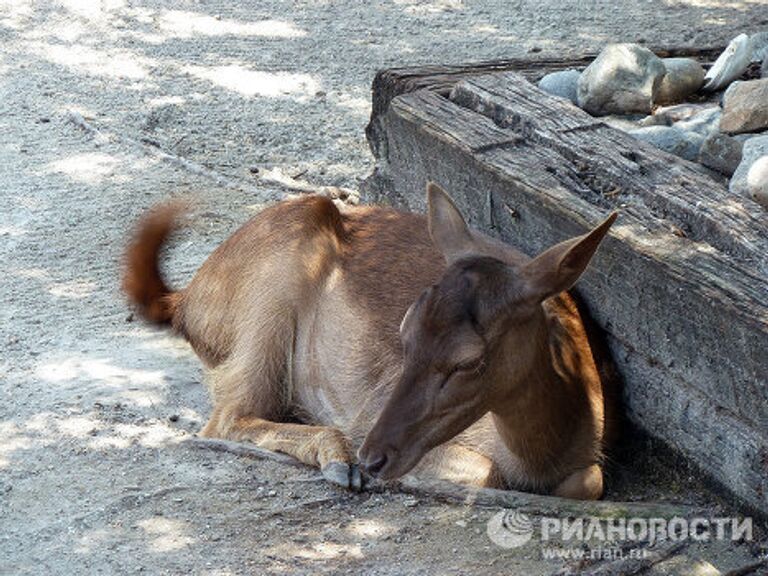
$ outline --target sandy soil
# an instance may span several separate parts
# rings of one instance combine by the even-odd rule
[[[394,493],[352,495],[320,482],[316,471],[188,448],[182,442],[200,428],[209,410],[198,361],[183,342],[134,321],[118,290],[119,256],[131,222],[148,206],[173,195],[193,195],[202,202],[201,216],[168,254],[171,279],[181,286],[216,245],[259,208],[285,194],[259,180],[259,174],[277,168],[315,183],[355,187],[372,167],[363,132],[369,112],[369,85],[376,69],[390,65],[457,62],[523,55],[535,49],[551,54],[597,49],[611,39],[664,44],[722,44],[738,33],[768,26],[768,6],[762,0],[605,2],[593,0],[487,1],[278,1],[0,0],[0,473],[0,574],[261,574],[265,573],[476,574],[550,574],[563,566],[563,560],[543,560],[538,542],[507,551],[488,540],[485,523],[497,511]],[[650,465],[642,450],[614,473],[613,497],[683,500],[720,507],[685,468]],[[754,546],[713,545],[688,548],[656,573],[683,573],[683,565],[725,570],[754,560]]]

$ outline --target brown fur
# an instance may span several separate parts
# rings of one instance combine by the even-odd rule
[[[177,202],[158,206],[145,216],[136,230],[132,242],[128,245],[125,255],[125,273],[123,277],[122,288],[130,300],[137,306],[142,317],[151,322],[160,325],[169,324],[174,316],[176,301],[161,275],[158,264],[158,256],[163,245],[177,226],[178,219],[187,206]]]
[[[127,251],[124,289],[144,317],[155,323],[169,323],[190,342],[207,367],[214,410],[202,434],[250,441],[320,467],[330,480],[346,485],[354,482],[351,450],[360,446],[363,464],[371,464],[370,455],[394,442],[394,431],[405,434],[395,453],[416,472],[484,485],[507,485],[580,497],[598,497],[602,490],[602,387],[578,311],[565,293],[543,303],[525,302],[525,318],[505,313],[504,300],[517,290],[524,296],[532,277],[560,292],[552,265],[568,269],[570,249],[533,261],[495,240],[467,230],[459,214],[448,228],[430,214],[429,229],[425,217],[382,208],[360,207],[339,211],[330,199],[314,195],[273,205],[254,217],[214,251],[185,289],[173,293],[162,280],[157,264],[158,253],[174,226],[179,207],[157,208],[144,219]],[[489,382],[475,400],[463,397],[459,387],[444,416],[424,415],[436,403],[429,383],[435,374],[411,375],[410,349],[403,350],[398,327],[414,301],[424,332],[416,344],[425,365],[438,365],[437,370],[450,370],[460,356],[482,350],[487,362],[481,376]],[[431,285],[455,294],[455,315],[442,297],[433,303],[431,319],[420,314]],[[474,328],[465,327],[462,309],[472,294],[481,320]],[[424,450],[412,442],[433,432],[442,437]],[[526,273],[515,290],[501,281],[524,269]],[[446,253],[454,249],[462,253],[464,270]],[[596,247],[577,242],[575,246],[588,252],[584,265]],[[280,422],[298,414],[307,424]]]

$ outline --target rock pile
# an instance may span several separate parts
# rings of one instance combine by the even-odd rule
[[[707,71],[697,60],[686,58],[660,58],[645,47],[635,44],[615,44],[607,46],[585,70],[565,70],[546,75],[539,81],[539,88],[569,101],[595,116],[602,117],[605,122],[661,149],[702,165],[731,179],[730,192],[748,195],[768,209],[768,30],[749,36],[743,33],[733,40]]]

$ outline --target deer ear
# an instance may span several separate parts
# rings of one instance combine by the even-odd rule
[[[618,216],[618,212],[613,212],[606,220],[587,234],[560,243],[546,250],[525,266],[525,272],[532,295],[540,301],[557,294],[572,287],[583,273],[611,226]]]
[[[448,194],[439,186],[433,182],[428,182],[427,187],[428,217],[428,227],[431,238],[449,264],[458,259],[472,253],[473,239],[464,219]]]

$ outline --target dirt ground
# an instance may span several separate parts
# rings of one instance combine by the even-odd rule
[[[768,6],[764,1],[652,0],[626,2],[589,0],[379,1],[131,0],[0,0],[0,453],[0,574],[262,574],[266,573],[467,574],[551,574],[566,562],[543,559],[537,540],[517,549],[504,549],[489,541],[485,526],[496,510],[391,492],[350,494],[319,481],[316,471],[191,448],[183,443],[199,429],[209,410],[198,361],[184,342],[135,322],[118,289],[119,257],[130,225],[145,208],[172,195],[198,198],[202,214],[168,254],[169,277],[182,286],[217,243],[266,203],[283,198],[285,191],[259,178],[272,169],[319,184],[355,187],[373,168],[362,131],[369,115],[369,86],[376,69],[392,65],[458,62],[524,55],[539,50],[551,55],[598,49],[608,41],[641,41],[650,44],[724,44],[734,35],[768,27]],[[721,511],[721,503],[698,485],[695,472],[658,462],[640,445],[614,473],[610,497],[692,502]],[[714,543],[692,546],[649,572],[659,574],[716,574],[755,561],[756,546]]]

